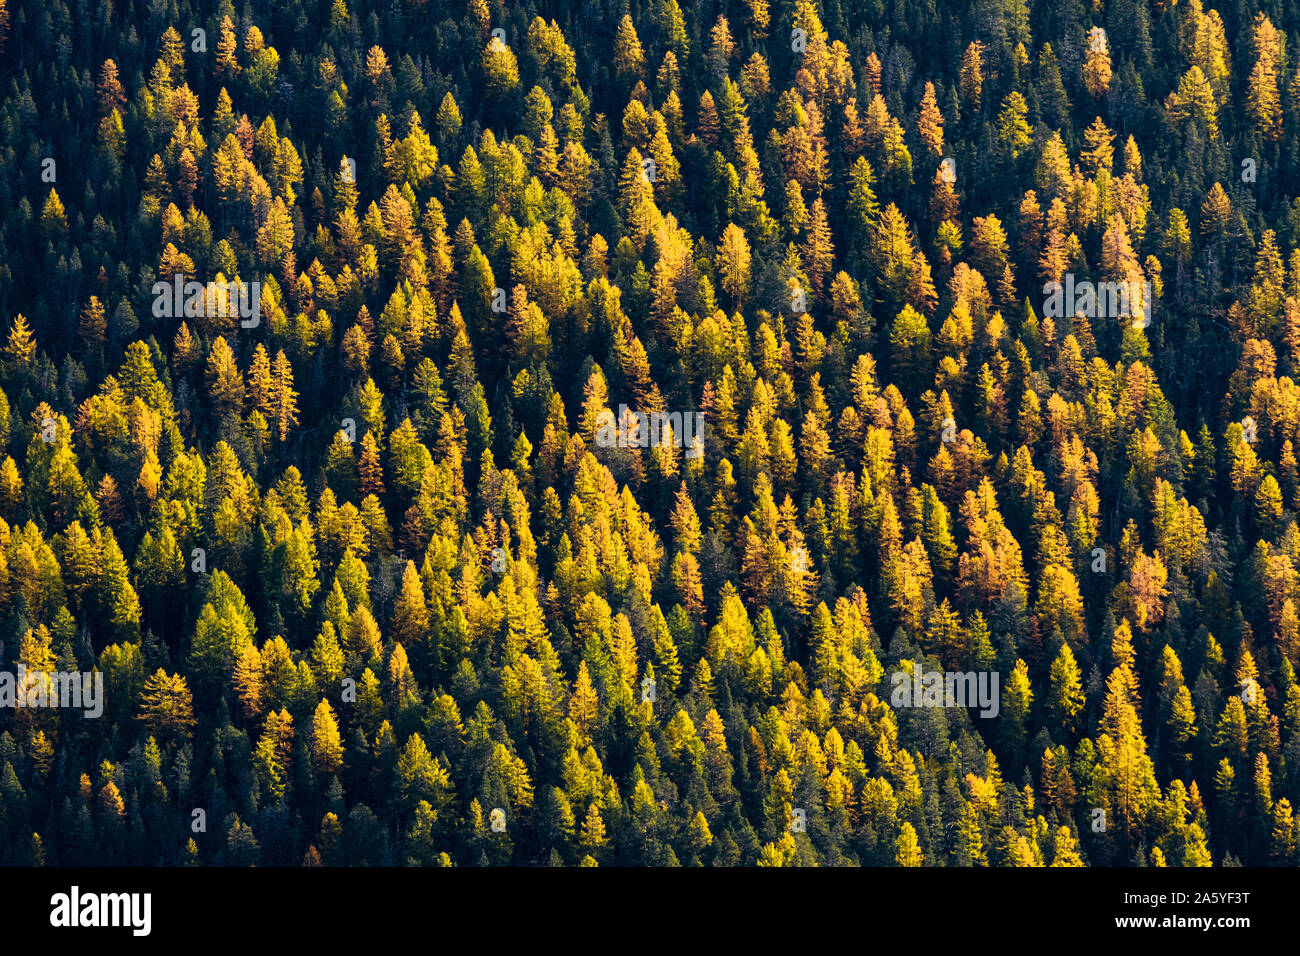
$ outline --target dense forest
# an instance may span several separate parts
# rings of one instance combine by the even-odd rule
[[[554,865],[1217,866],[1300,864],[1300,463],[1300,5],[1289,0],[867,0],[527,0],[0,1],[0,670],[0,863],[15,865]],[[31,689],[73,674],[103,682],[97,707],[41,706]],[[1057,281],[1147,290],[1123,314],[1048,292]],[[971,676],[995,701],[899,696],[924,674]]]

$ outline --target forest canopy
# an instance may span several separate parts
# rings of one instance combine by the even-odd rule
[[[374,0],[125,3],[0,0],[0,671],[0,827],[0,863],[11,865],[1223,866],[1300,864],[1300,464],[1300,25],[1293,2],[1176,0],[779,0],[530,2]],[[103,708],[34,705],[28,691],[81,677]]]

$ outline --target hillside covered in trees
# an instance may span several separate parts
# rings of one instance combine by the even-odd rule
[[[1297,865],[1300,787],[1300,13],[1294,0],[795,0],[522,2],[409,0],[0,1],[0,669],[18,676],[0,705],[0,863],[24,865]],[[920,672],[995,675],[996,706],[906,706],[895,678]],[[102,710],[17,705],[33,679],[92,671],[102,676]],[[1150,290],[1139,315],[1049,304],[1048,283],[1119,283]],[[638,412],[673,421],[648,438]]]

